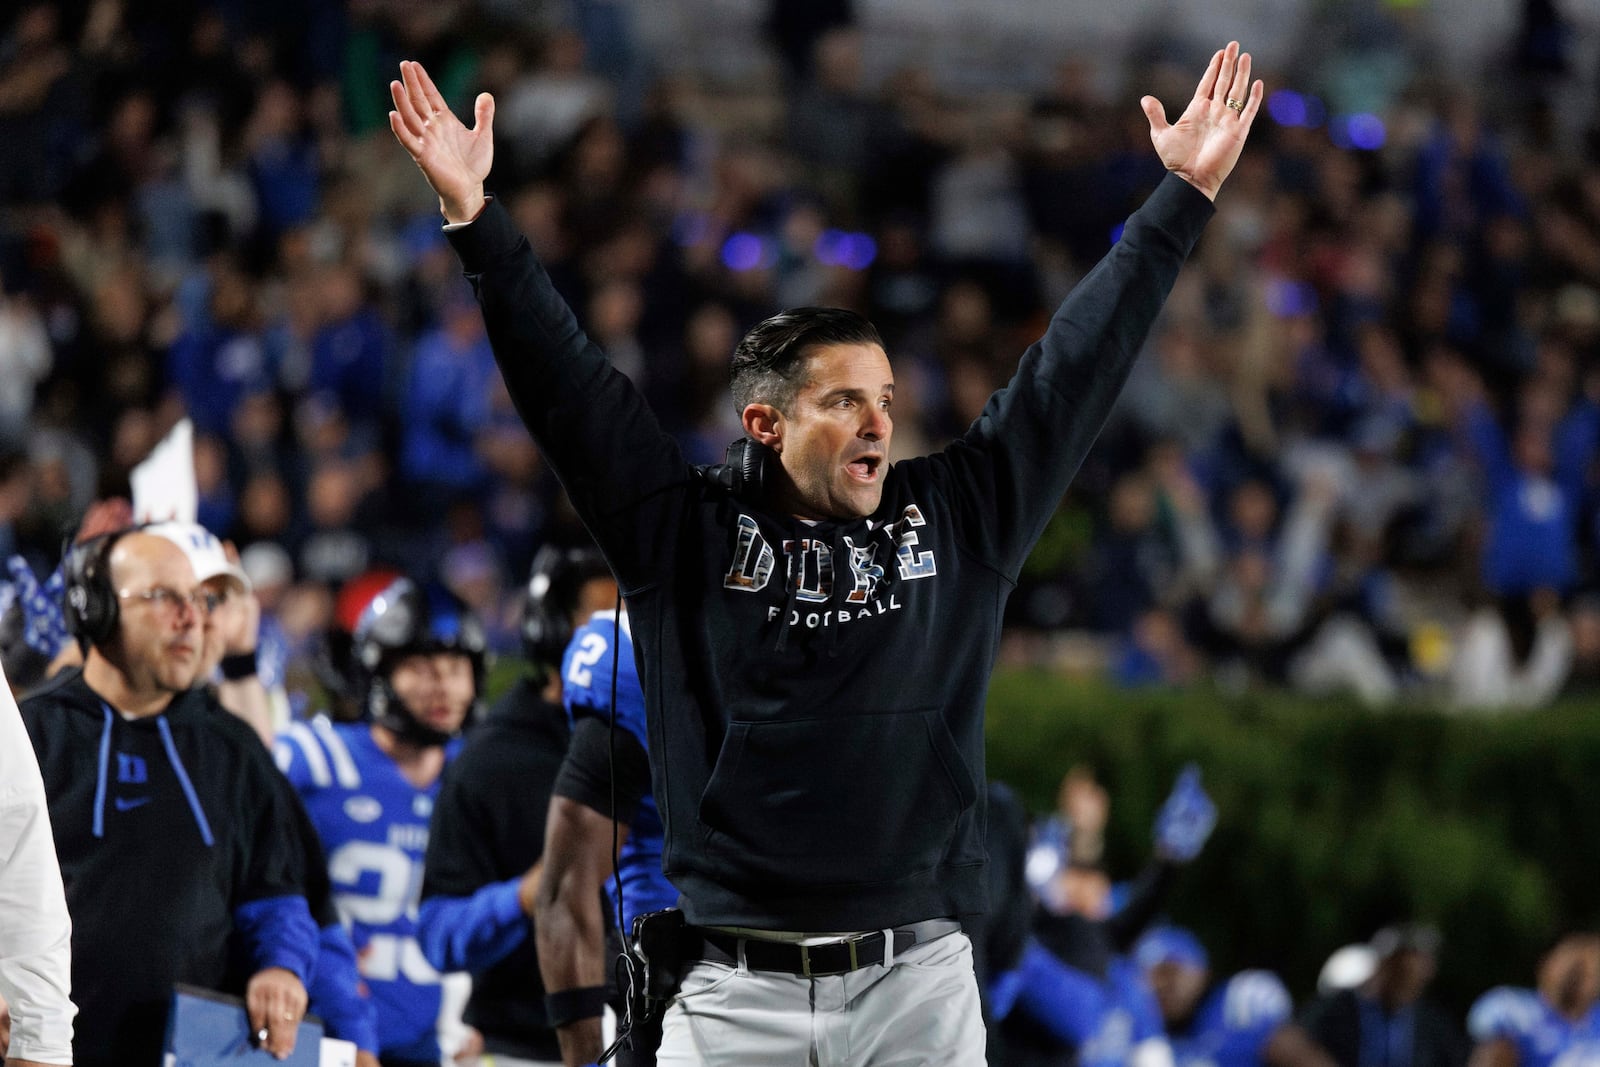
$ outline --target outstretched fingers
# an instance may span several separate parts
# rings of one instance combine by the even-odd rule
[[[1222,68],[1224,57],[1224,50],[1218,50],[1213,56],[1197,86],[1194,99],[1201,100],[1208,100],[1212,99]]]
[[[1264,83],[1258,79],[1250,88],[1249,97],[1243,110],[1240,114],[1240,123],[1248,130],[1252,125],[1264,97]]]
[[[444,99],[431,78],[419,62],[411,61],[409,65],[414,75],[417,84],[430,111],[434,113],[449,113],[449,109]]]
[[[390,128],[397,140],[415,160],[420,157],[423,149],[423,143],[421,137],[409,131],[398,111],[391,110],[388,115]]]
[[[1250,90],[1251,57],[1248,52],[1237,56],[1231,80],[1228,87],[1226,99],[1242,103]]]
[[[405,85],[399,81],[391,81],[390,86],[391,95],[394,105],[394,110],[391,114],[392,120],[397,120],[412,140],[420,138],[424,127],[424,117],[418,110]],[[409,147],[411,140],[405,140]],[[400,131],[396,129],[397,137]]]

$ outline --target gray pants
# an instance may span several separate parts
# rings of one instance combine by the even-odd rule
[[[690,969],[663,1020],[663,1039],[657,1058],[658,1067],[768,1067],[924,1067],[930,1065],[981,1067],[985,1062],[985,1037],[969,939],[961,932],[915,946],[896,958],[890,968],[879,964],[839,976],[810,978],[701,961]]]

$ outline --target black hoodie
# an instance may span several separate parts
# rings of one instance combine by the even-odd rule
[[[983,911],[984,705],[1005,603],[1022,565],[1098,433],[1187,254],[1213,209],[1207,198],[1180,179],[1169,176],[1129,221],[1119,242],[1061,305],[1044,338],[1026,351],[1016,374],[962,438],[938,454],[896,463],[885,475],[881,507],[868,519],[809,525],[758,500],[737,499],[694,472],[637,391],[584,335],[501,205],[492,202],[477,222],[448,232],[479,297],[497,360],[519,411],[620,580],[627,598],[648,710],[654,791],[666,830],[664,864],[691,923],[816,932],[872,929]]]
[[[219,727],[202,689],[179,695],[162,714],[127,721],[110,707],[74,671],[57,679],[20,704],[40,764],[73,927],[72,997],[79,1008],[73,1048],[77,1065],[158,1063],[172,985],[180,982],[240,994],[236,972],[230,968],[230,940],[248,924],[246,972],[282,965],[304,979],[316,950],[316,933],[304,902],[304,852],[268,751],[252,737]]]

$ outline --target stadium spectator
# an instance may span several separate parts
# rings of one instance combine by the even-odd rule
[[[1376,961],[1372,975],[1357,988],[1341,990],[1311,1003],[1302,1014],[1300,1024],[1340,1067],[1465,1067],[1469,1050],[1458,1022],[1425,995],[1436,973],[1439,934],[1432,927],[1410,924],[1386,927],[1373,936],[1371,944]]]
[[[1213,983],[1208,953],[1192,933],[1177,926],[1153,928],[1141,937],[1132,954],[1155,994],[1177,1067],[1263,1067],[1333,1067],[1333,1061],[1292,1018],[1292,1001],[1280,978],[1268,970],[1247,970]]]
[[[1600,1043],[1594,1031],[1594,1013],[1600,994],[1600,937],[1584,931],[1563,935],[1539,961],[1535,988],[1497,987],[1474,1002],[1468,1017],[1468,1031],[1476,1044],[1469,1062],[1470,1067],[1543,1067],[1559,1061],[1583,1062],[1600,1052]]]

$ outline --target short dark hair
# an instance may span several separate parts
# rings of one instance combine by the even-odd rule
[[[805,382],[804,368],[812,348],[840,344],[870,344],[882,347],[881,338],[874,324],[855,312],[838,308],[800,307],[781,312],[754,326],[738,344],[731,361],[731,393],[739,413],[750,403],[766,403],[785,411]]]

